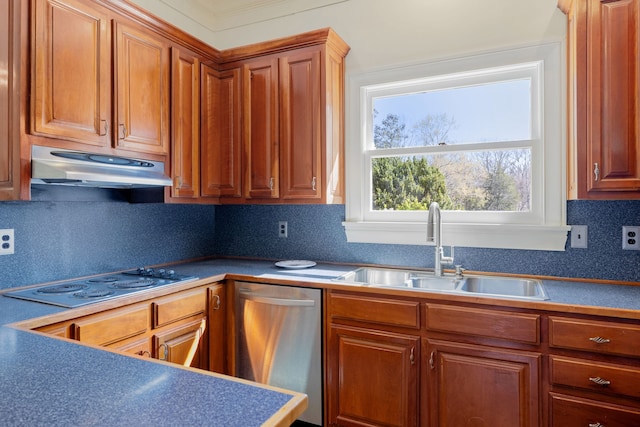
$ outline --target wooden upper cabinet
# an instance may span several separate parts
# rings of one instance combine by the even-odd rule
[[[279,162],[278,119],[279,107],[278,84],[278,57],[272,56],[244,63],[242,70],[243,76],[243,133],[245,148],[244,166],[245,189],[244,195],[248,199],[279,199]]]
[[[33,0],[32,52],[33,74],[32,78],[31,133],[58,137],[92,145],[109,147],[112,127],[111,118],[111,61],[109,19],[106,11],[95,5],[88,6],[83,2],[71,0]]]
[[[117,148],[133,152],[166,155],[169,151],[169,80],[170,68],[169,47],[164,39],[136,24],[124,20],[106,8],[83,0],[32,0],[32,62],[31,133],[77,144],[67,144],[71,149],[80,144],[103,148],[102,152]],[[42,139],[39,144],[46,144]]]
[[[592,0],[576,1],[560,0],[559,7],[569,15],[568,33],[570,58],[569,65],[570,132],[569,197],[583,199],[635,199],[640,197],[640,30],[640,0],[616,0],[610,1]]]
[[[307,198],[319,198],[321,194],[321,163],[322,158],[321,131],[321,84],[320,52],[318,48],[310,51],[302,51],[280,57],[280,95],[281,99],[280,122],[281,194],[283,199]]]
[[[165,41],[133,25],[116,22],[115,26],[116,90],[116,118],[117,128],[116,147],[133,151],[158,154],[166,154],[169,150],[169,57],[169,49]]]
[[[173,183],[170,196],[182,198],[197,198],[200,194],[200,139],[199,135],[200,123],[200,63],[197,57],[184,49],[172,48],[171,105],[171,128],[171,164]]]
[[[247,203],[344,203],[344,58],[350,49],[331,29],[323,29],[287,38],[233,49],[223,52],[223,68],[242,67],[243,164],[243,196]]]
[[[203,63],[201,73],[201,193],[203,197],[227,198],[236,199],[242,196],[242,190],[241,185],[242,179],[241,158],[242,154],[241,137],[241,70],[237,68],[219,72]]]
[[[19,198],[20,188],[19,183],[20,167],[19,96],[20,90],[20,74],[19,70],[20,60],[20,24],[21,0],[9,0],[0,3],[0,75],[4,76],[0,81],[0,200],[11,200]]]

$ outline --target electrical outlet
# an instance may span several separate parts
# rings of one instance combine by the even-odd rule
[[[0,229],[0,255],[5,255],[14,254],[14,229]]]
[[[571,225],[571,248],[588,248],[588,227],[585,225]]]
[[[622,226],[622,250],[640,250],[640,226]]]
[[[287,238],[288,236],[288,226],[287,221],[279,221],[278,226],[279,224],[278,235],[281,238]]]

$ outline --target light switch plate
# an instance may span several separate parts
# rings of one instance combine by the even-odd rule
[[[571,248],[588,248],[588,227],[585,225],[571,225]]]

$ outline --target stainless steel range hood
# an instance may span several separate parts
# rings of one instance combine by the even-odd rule
[[[109,188],[137,188],[167,186],[172,185],[172,181],[164,172],[164,162],[143,160],[139,159],[45,147],[33,145],[32,150],[32,161],[31,165],[32,173],[31,184],[45,184]]]

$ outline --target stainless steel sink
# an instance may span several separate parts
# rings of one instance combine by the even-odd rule
[[[523,299],[544,300],[549,299],[544,289],[540,280],[534,279],[511,278],[487,276],[476,276],[472,277],[466,277],[459,287],[459,291],[465,293],[513,298]]]
[[[493,276],[467,276],[457,279],[453,276],[438,276],[420,271],[367,267],[362,267],[339,276],[333,280],[353,284],[357,284],[365,286],[400,288],[415,290],[447,292],[461,294],[532,300],[545,300],[549,299],[540,280]]]

